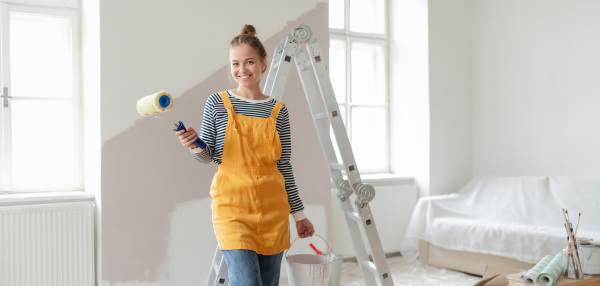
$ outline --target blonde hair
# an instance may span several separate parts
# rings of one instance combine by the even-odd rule
[[[262,42],[258,39],[256,30],[253,25],[245,24],[240,33],[235,37],[231,41],[229,45],[229,50],[233,49],[232,48],[241,44],[246,44],[253,48],[257,52],[260,57],[260,61],[266,61],[267,54]]]

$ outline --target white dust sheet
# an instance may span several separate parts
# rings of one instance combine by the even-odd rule
[[[424,197],[418,201],[410,221],[402,251],[404,257],[416,257],[418,250],[418,241],[423,240],[438,246],[452,250],[496,255],[511,258],[530,263],[536,263],[546,255],[553,255],[561,251],[566,245],[567,234],[564,226],[565,220],[562,209],[568,210],[571,223],[575,229],[581,212],[577,236],[600,240],[600,178],[544,177],[497,177],[487,176],[474,178],[456,193],[447,195]]]

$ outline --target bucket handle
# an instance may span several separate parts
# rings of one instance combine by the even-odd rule
[[[317,236],[323,240],[326,244],[329,250],[329,256],[333,255],[332,254],[332,249],[328,242],[321,236],[317,234],[313,234],[316,236]],[[286,261],[289,256],[288,253],[288,251],[292,248],[293,244],[301,237],[297,237],[292,243],[289,248],[285,251],[285,255],[284,255],[286,258]]]

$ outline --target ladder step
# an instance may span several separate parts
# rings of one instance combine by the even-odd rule
[[[331,163],[330,166],[332,169],[337,170],[342,170],[342,171],[346,169],[344,165],[340,163]]]
[[[373,262],[369,260],[364,260],[366,261],[361,261],[361,265],[365,268],[369,270],[377,275],[378,275],[376,266]]]
[[[270,71],[276,71],[279,67],[281,65],[281,61],[277,60],[277,61],[272,63],[272,65],[270,69]]]
[[[315,119],[320,120],[328,118],[328,113],[317,113],[319,114],[315,114],[314,117]]]
[[[296,64],[298,65],[300,70],[304,70],[311,67],[312,66],[312,62],[309,60],[305,60],[304,62]]]
[[[358,213],[356,212],[348,211],[350,212],[345,212],[346,217],[353,220],[357,222],[361,222],[362,224],[362,220]]]

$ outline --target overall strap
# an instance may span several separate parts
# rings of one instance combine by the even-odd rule
[[[275,118],[277,118],[281,109],[282,109],[284,105],[285,104],[281,102],[277,102],[274,107],[271,113],[271,115]]]
[[[233,106],[229,98],[229,95],[224,91],[218,93],[221,97],[226,108],[228,115],[228,122],[230,122],[233,130],[237,133],[238,133],[237,127],[235,121],[233,114],[235,113]]]
[[[219,92],[219,94],[221,97],[223,101],[224,105],[227,109],[233,108],[232,104],[229,98],[229,96],[226,91],[223,91]]]
[[[271,115],[272,118],[270,119],[269,124],[269,130],[276,133],[277,132],[276,128],[277,118],[281,109],[283,108],[284,104],[280,102],[277,102],[272,110]],[[275,136],[270,136],[268,140],[268,143],[271,144],[274,137]]]

